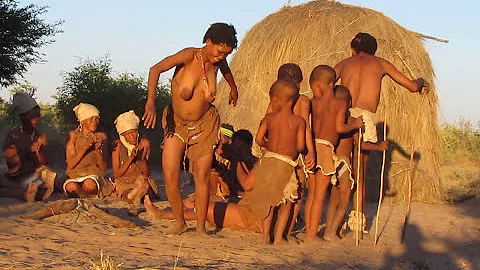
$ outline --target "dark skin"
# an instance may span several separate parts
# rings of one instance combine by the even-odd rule
[[[30,151],[35,154],[35,157],[40,165],[44,165],[47,164],[47,157],[45,151],[45,147],[48,143],[47,136],[37,130],[41,117],[40,112],[40,108],[37,106],[24,114],[20,115],[20,120],[23,133],[30,134],[34,134],[33,141],[30,147]],[[12,181],[2,181],[0,191],[0,197],[12,197],[24,200],[27,202],[33,202],[39,187],[36,183],[30,183],[26,188]],[[18,150],[14,144],[12,144],[5,147],[4,154],[9,172],[19,171],[22,166],[22,159],[27,158],[19,156]],[[14,135],[7,135],[7,141],[14,140]]]
[[[89,137],[89,143],[84,148],[77,152],[76,153],[75,146],[72,141],[73,136],[72,135],[74,131],[69,131],[69,139],[66,145],[66,161],[68,168],[75,168],[80,162],[87,152],[94,151],[96,158],[96,165],[104,172],[106,168],[107,140],[106,134],[102,132],[96,132],[96,129],[99,123],[99,116],[94,116],[82,121],[82,128],[81,132],[85,135]],[[81,183],[77,183],[71,182],[66,185],[67,192],[76,194],[82,197],[90,197],[96,195],[98,191],[96,183],[93,179],[88,178]]]
[[[232,51],[233,47],[226,44],[216,44],[207,38],[205,47],[199,48],[186,48],[173,55],[167,57],[150,68],[148,80],[148,97],[145,107],[145,112],[142,119],[146,128],[154,128],[156,123],[155,100],[155,94],[160,74],[175,67],[175,74],[172,80],[171,90],[173,113],[183,121],[195,121],[201,118],[209,109],[215,98],[216,88],[216,79],[219,68],[227,80],[232,79],[228,66],[221,63]],[[167,196],[176,218],[176,225],[169,234],[179,234],[186,230],[186,226],[179,183],[180,166],[185,148],[185,143],[175,136],[166,136],[163,145],[162,167],[164,171]],[[213,148],[211,152],[195,161],[193,170],[195,182],[195,207],[197,211],[197,233],[201,235],[207,235],[205,224],[209,200],[209,179],[213,153]],[[234,86],[231,95],[231,102],[235,105],[238,95]]]
[[[409,90],[411,92],[417,92],[427,94],[429,91],[429,84],[422,78],[410,80],[392,64],[386,60],[376,56],[363,52],[358,52],[352,47],[352,56],[339,62],[334,68],[337,75],[337,80],[341,79],[343,85],[349,89],[352,97],[352,106],[372,112],[376,112],[379,103],[382,79],[387,75],[397,83]],[[359,212],[363,212],[364,200],[364,182],[366,166],[368,162],[368,153],[360,155],[360,163],[361,171],[358,182],[359,190],[363,190],[359,196],[360,205],[356,208]],[[358,154],[358,150],[354,150],[354,155]],[[354,161],[356,164],[357,158],[355,155]]]
[[[293,105],[298,94],[298,87],[296,91],[283,82],[277,81],[274,85],[278,83],[279,91],[292,92],[290,100],[285,100],[276,96],[271,97],[273,112],[266,115],[259,127],[255,140],[260,147],[265,147],[267,151],[291,157],[294,161],[298,157],[298,153],[304,152],[305,148],[305,135],[306,125],[305,120],[301,117],[293,114]],[[286,242],[283,236],[290,215],[291,203],[289,202],[280,206],[279,212],[275,226],[274,235],[274,244],[282,244]],[[273,213],[273,207],[271,207],[268,215],[263,221],[263,241],[268,244],[270,241],[270,228],[272,223]],[[265,138],[268,131],[268,142]]]
[[[319,81],[311,82],[311,87],[314,94],[312,101],[312,125],[314,134],[316,139],[321,139],[329,141],[332,145],[336,145],[339,139],[339,135],[361,127],[364,122],[360,119],[354,119],[349,123],[345,124],[345,116],[348,106],[346,102],[335,98],[333,91],[333,81],[327,82]],[[325,175],[318,169],[314,177],[309,179],[309,194],[305,208],[306,232],[305,243],[318,240],[317,231],[320,222],[323,209],[323,204],[328,186],[332,175]]]
[[[132,154],[128,157],[127,161],[122,164],[120,162],[119,148],[116,146],[112,152],[112,166],[115,178],[119,178],[124,176],[130,166],[137,158],[138,151],[145,149],[140,143],[143,141],[148,141],[143,143],[143,145],[150,144],[147,139],[141,139],[139,143],[137,144],[137,139],[139,135],[137,130],[129,130],[121,134],[126,138],[127,142],[133,145],[138,145],[133,149]],[[149,176],[149,169],[148,164],[146,161],[147,159],[142,157],[139,163],[140,169],[145,176]]]

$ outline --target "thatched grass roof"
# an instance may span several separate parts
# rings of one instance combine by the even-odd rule
[[[409,67],[414,75],[423,77],[431,83],[431,91],[423,100],[420,95],[411,93],[387,77],[383,80],[378,115],[382,120],[386,112],[389,133],[388,138],[405,151],[402,156],[399,151],[394,151],[389,162],[388,179],[386,193],[399,200],[406,199],[409,154],[415,141],[416,148],[419,153],[419,161],[416,165],[416,172],[413,184],[413,200],[432,201],[438,199],[439,189],[439,181],[437,117],[438,100],[433,82],[434,74],[431,61],[419,34],[406,29],[381,13],[370,9],[328,1],[313,1],[308,3],[292,7],[286,7],[268,16],[254,26],[246,35],[230,63],[231,68],[239,89],[239,101],[235,108],[227,105],[229,89],[224,80],[220,82],[216,105],[224,122],[228,122],[234,125],[235,129],[246,128],[255,134],[261,119],[264,115],[269,101],[268,92],[271,85],[276,79],[277,71],[280,65],[289,62],[297,63],[302,69],[304,76],[300,92],[310,97],[312,93],[308,85],[308,78],[313,68],[321,63],[333,66],[341,60],[351,56],[350,41],[359,32],[368,32],[377,38],[378,48],[376,55],[391,62],[409,77]],[[378,184],[381,155],[373,155],[369,162],[369,180]]]

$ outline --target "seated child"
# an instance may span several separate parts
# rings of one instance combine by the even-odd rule
[[[211,192],[210,194],[214,197],[218,196],[224,199],[232,194],[233,188],[230,182],[226,179],[226,175],[230,169],[231,161],[224,156],[223,147],[232,144],[232,138],[234,131],[233,125],[223,123],[221,126],[219,132],[220,141],[217,146],[214,153],[215,157],[212,163],[212,167],[210,181],[210,186]]]
[[[22,199],[28,202],[34,201],[36,197],[38,189],[42,189],[43,195],[41,198],[44,200],[50,196],[54,189],[54,184],[56,173],[45,166],[47,163],[47,158],[45,154],[45,147],[48,143],[46,135],[41,132],[37,129],[40,121],[40,108],[37,103],[28,93],[21,92],[13,95],[13,105],[15,112],[20,116],[21,125],[9,131],[3,146],[3,150],[6,160],[8,170],[6,174],[6,179],[0,183],[0,196],[11,197]]]
[[[231,164],[230,168],[224,175],[224,181],[228,183],[230,188],[231,198],[239,195],[239,192],[245,191],[245,188],[252,189],[253,187],[253,180],[249,188],[246,180],[249,173],[253,168],[258,159],[252,154],[251,149],[253,142],[253,135],[247,130],[243,129],[233,133],[232,143],[229,145],[224,145],[223,152],[223,156],[229,160]]]
[[[271,86],[270,97],[273,111],[267,114],[260,124],[256,137],[256,141],[259,146],[266,148],[266,152],[260,160],[256,169],[253,189],[245,199],[244,203],[248,203],[257,216],[262,221],[263,233],[263,239],[265,243],[270,243],[270,228],[272,223],[274,208],[280,205],[279,212],[274,231],[274,244],[281,244],[286,242],[284,235],[291,207],[291,202],[298,198],[297,190],[298,182],[295,172],[296,162],[299,152],[303,152],[305,148],[305,120],[301,117],[293,114],[293,105],[299,95],[299,89],[293,81],[279,80]],[[268,141],[264,138],[268,131]]]
[[[355,129],[362,127],[363,123],[361,119],[356,119],[349,124],[345,124],[345,117],[348,107],[347,103],[335,98],[333,88],[336,77],[335,71],[332,67],[324,65],[319,65],[313,69],[310,78],[310,86],[313,92],[312,105],[312,126],[315,137],[315,143],[317,162],[315,177],[308,180],[308,185],[309,191],[305,209],[306,230],[305,243],[318,240],[317,234],[322,214],[322,210],[326,192],[332,176],[341,162],[337,158],[334,152],[334,147],[337,143],[339,139],[339,134],[348,132]]]
[[[63,185],[64,192],[69,196],[90,197],[96,196],[102,198],[110,195],[114,188],[113,183],[105,177],[107,154],[107,137],[105,133],[96,131],[99,123],[100,118],[98,109],[93,105],[85,103],[81,103],[72,109],[81,125],[75,130],[69,131],[66,147],[66,158],[67,168],[66,173],[69,178]]]
[[[147,158],[144,154],[149,148],[150,143],[146,138],[139,139],[138,127],[140,120],[133,110],[131,110],[118,116],[115,121],[116,129],[119,135],[119,140],[114,141],[114,148],[112,152],[112,164],[115,181],[115,195],[120,198],[127,201],[135,206],[139,206],[143,197],[147,194],[150,186],[156,195],[158,192],[158,187],[154,179],[151,178]]]

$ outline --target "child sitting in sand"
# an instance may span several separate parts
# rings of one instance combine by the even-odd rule
[[[55,173],[45,166],[47,163],[47,158],[45,154],[45,147],[48,143],[46,135],[42,133],[37,129],[40,121],[40,108],[37,103],[28,93],[22,92],[13,95],[13,102],[14,110],[20,116],[21,125],[10,130],[7,135],[3,147],[4,157],[5,155],[8,170],[5,175],[7,179],[0,182],[0,196],[11,197],[22,199],[28,202],[34,201],[38,190],[41,189],[43,193],[42,199],[44,200],[50,196],[54,189]]]
[[[229,182],[226,175],[230,169],[231,165],[231,161],[225,157],[223,149],[232,143],[232,138],[234,131],[234,129],[232,125],[224,123],[220,127],[219,133],[220,141],[217,146],[214,153],[215,157],[212,162],[212,168],[211,172],[210,183],[211,195],[220,197],[224,199],[231,195],[231,193],[233,190],[233,186]]]
[[[299,152],[303,152],[305,148],[305,120],[301,117],[293,114],[293,107],[299,95],[299,90],[295,82],[284,80],[277,80],[270,89],[270,97],[273,110],[262,120],[257,133],[256,141],[259,146],[266,148],[266,152],[260,160],[255,173],[254,187],[246,200],[259,219],[263,221],[263,239],[265,243],[270,243],[270,228],[272,223],[274,208],[280,206],[279,212],[274,231],[274,244],[280,244],[286,242],[283,236],[286,228],[291,207],[291,202],[298,198],[298,182],[295,172],[296,162]],[[268,141],[264,139],[268,131]]]
[[[314,178],[310,178],[308,184],[309,192],[305,208],[306,231],[305,242],[310,242],[318,240],[317,233],[322,214],[322,210],[326,192],[332,176],[336,172],[337,168],[342,162],[336,158],[334,147],[338,142],[339,134],[348,132],[363,126],[363,122],[360,118],[355,120],[348,124],[345,124],[345,115],[348,108],[348,104],[335,98],[333,89],[336,77],[335,71],[332,67],[324,65],[319,65],[313,69],[310,78],[310,86],[313,92],[312,105],[312,126],[315,139],[317,162],[317,168]]]
[[[250,186],[246,180],[250,172],[258,160],[256,156],[253,155],[251,150],[253,143],[253,136],[248,130],[242,129],[235,132],[233,136],[232,144],[224,150],[225,156],[232,161],[232,169],[230,170],[230,174],[232,177],[234,185],[239,193],[249,190],[253,189],[253,180]]]
[[[81,103],[72,109],[80,123],[78,128],[67,133],[69,137],[66,146],[66,158],[67,168],[66,173],[69,178],[63,185],[64,192],[69,196],[90,197],[96,196],[101,198],[110,195],[114,189],[114,185],[110,180],[105,178],[106,163],[107,157],[107,138],[105,133],[96,131],[99,123],[100,118],[98,109],[94,106],[86,103]]]
[[[148,155],[144,154],[148,152],[150,143],[147,139],[139,138],[138,128],[140,120],[133,110],[131,110],[118,116],[115,121],[116,129],[119,135],[119,140],[114,141],[114,148],[112,152],[112,164],[115,181],[115,192],[116,196],[131,203],[135,206],[140,206],[142,198],[146,195],[150,186],[156,195],[158,192],[158,187],[154,179],[150,178],[150,172],[148,162]]]

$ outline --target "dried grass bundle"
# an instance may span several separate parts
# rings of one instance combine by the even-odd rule
[[[380,103],[377,111],[380,120],[388,112],[389,117],[388,138],[399,147],[393,150],[391,158],[387,159],[386,200],[406,201],[409,158],[414,139],[419,157],[413,182],[413,199],[417,201],[431,202],[439,199],[439,142],[437,120],[438,98],[433,84],[434,74],[431,61],[422,42],[422,38],[432,38],[404,28],[381,13],[370,9],[328,1],[313,1],[308,3],[292,7],[285,7],[265,18],[250,29],[233,57],[230,66],[239,89],[239,100],[235,109],[227,105],[229,89],[224,79],[220,82],[216,105],[224,121],[233,124],[236,129],[245,128],[255,133],[261,119],[264,115],[269,101],[268,92],[271,85],[276,79],[278,67],[283,64],[289,62],[297,63],[302,69],[305,78],[301,86],[301,94],[312,96],[308,83],[308,78],[313,68],[320,64],[327,64],[332,66],[351,55],[350,42],[358,32],[368,32],[377,38],[378,48],[376,55],[390,61],[401,71],[408,76],[409,67],[417,76],[425,77],[431,84],[431,92],[425,97],[423,105],[421,95],[411,93],[388,78],[383,79]],[[373,190],[378,190],[381,159],[381,153],[372,153],[370,157],[367,184]],[[414,124],[417,114],[421,114],[417,125]]]

